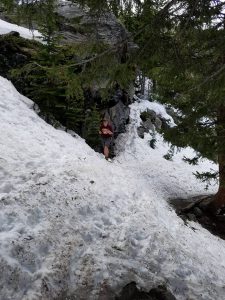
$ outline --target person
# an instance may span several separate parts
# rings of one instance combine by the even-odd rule
[[[103,149],[103,152],[105,156],[106,160],[110,160],[109,157],[109,148],[111,144],[113,135],[113,129],[111,125],[110,124],[109,120],[106,118],[104,118],[101,123],[99,133],[101,137]]]

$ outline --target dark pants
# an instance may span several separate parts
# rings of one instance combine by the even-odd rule
[[[101,140],[103,148],[106,146],[109,148],[111,145],[112,141],[112,137],[101,137]]]

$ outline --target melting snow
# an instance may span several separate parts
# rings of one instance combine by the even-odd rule
[[[18,93],[10,82],[0,77],[0,115],[1,121],[0,154],[0,265],[2,274],[0,278],[0,298],[5,300],[12,299],[54,299],[58,297],[74,296],[78,299],[98,299],[102,286],[109,286],[113,291],[132,281],[136,281],[138,285],[149,290],[153,285],[165,282],[178,299],[202,299],[206,300],[225,299],[225,242],[214,236],[197,224],[189,223],[187,227],[167,203],[168,198],[192,196],[204,193],[204,185],[197,181],[192,173],[198,168],[184,164],[181,158],[183,154],[192,153],[190,148],[176,155],[173,161],[168,161],[161,157],[169,147],[158,134],[155,151],[149,145],[150,133],[141,140],[137,134],[137,127],[140,122],[140,112],[155,105],[147,101],[142,100],[131,105],[131,120],[126,133],[119,137],[117,143],[117,157],[112,164],[104,160],[103,155],[96,153],[79,137],[74,138],[65,132],[55,129],[39,118],[31,108],[32,102]],[[207,160],[201,162],[200,169],[217,168]],[[156,105],[165,116],[166,112],[162,106]],[[212,187],[210,192],[214,192],[217,187]]]

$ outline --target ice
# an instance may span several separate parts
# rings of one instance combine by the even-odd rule
[[[125,134],[120,135],[117,141],[117,156],[111,165],[106,161],[102,154],[96,153],[78,136],[74,137],[63,131],[55,129],[40,119],[32,109],[33,103],[19,94],[10,82],[0,76],[0,117],[1,121],[0,152],[0,263],[2,274],[0,278],[0,298],[5,300],[56,299],[70,297],[78,299],[97,299],[102,286],[110,287],[111,291],[116,291],[131,281],[148,290],[156,284],[165,283],[179,300],[198,299],[206,300],[225,299],[225,242],[194,223],[185,224],[169,206],[167,200],[172,197],[189,197],[199,194],[216,192],[217,187],[213,186],[206,192],[203,184],[194,178],[193,171],[200,170],[217,169],[216,165],[206,160],[202,160],[199,166],[189,166],[181,159],[185,153],[194,153],[192,149],[186,149],[176,154],[171,162],[162,158],[169,148],[161,136],[157,135],[156,149],[152,149],[148,144],[151,134],[146,134],[144,139],[139,138],[136,130],[141,121],[140,112],[148,108],[158,110],[167,118],[165,110],[162,106],[143,100],[139,100],[131,105],[130,123]]]

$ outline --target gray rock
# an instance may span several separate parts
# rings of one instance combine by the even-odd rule
[[[144,138],[144,134],[146,131],[144,127],[142,126],[141,126],[137,128],[137,132],[139,137],[142,138]]]
[[[160,118],[162,123],[162,127],[163,129],[167,129],[170,128],[170,121],[164,118]]]
[[[148,108],[147,112],[152,121],[154,122],[155,119],[157,115],[155,111],[153,110],[149,110]]]
[[[145,122],[149,119],[156,128],[156,130],[167,129],[170,127],[170,120],[164,118],[160,115],[157,115],[155,111],[148,109],[142,113],[141,112],[141,116],[140,116],[143,122]]]
[[[114,45],[119,44],[124,41],[128,41],[125,46],[128,52],[137,50],[137,45],[132,42],[129,32],[126,29],[121,23],[119,23],[115,16],[111,13],[106,12],[106,13],[99,15],[90,14],[90,11],[70,1],[65,1],[59,0],[58,3],[57,12],[62,20],[60,23],[60,32],[63,37],[63,42],[70,43],[79,43],[90,40],[95,41],[101,41],[109,45]],[[122,45],[120,50],[118,47],[119,52],[124,52],[124,45]]]
[[[189,213],[188,212],[187,216],[190,221],[197,221],[195,214]]]
[[[202,210],[200,208],[196,207],[194,207],[193,212],[197,217],[201,217],[203,214]]]
[[[128,106],[124,105],[122,101],[120,100],[118,100],[117,104],[112,107],[108,109],[108,113],[113,124],[114,130],[114,137],[116,138],[120,133],[124,133],[126,129],[126,124],[127,124],[129,120],[129,116],[130,110]]]
[[[123,95],[122,90],[118,88],[114,94],[114,96],[113,94],[110,100],[111,102],[112,104],[112,102],[116,104],[120,101],[122,100]]]
[[[204,211],[208,208],[209,204],[213,201],[213,196],[210,196],[206,198],[198,204],[199,208]]]
[[[154,124],[155,124],[156,129],[159,130],[162,128],[162,122],[160,118],[158,117],[156,117],[155,120]]]
[[[147,130],[144,132],[149,132],[150,130],[153,131],[155,130],[155,128],[151,120],[149,119],[147,119],[144,123],[143,121],[143,125],[142,123],[143,127]]]
[[[141,113],[141,116],[140,116],[143,122],[147,120],[148,119],[150,119],[154,124],[155,120],[155,119],[157,115],[155,111],[147,109],[147,110]]]
[[[155,132],[155,130],[161,130],[163,122],[162,123],[161,116],[158,116],[155,111],[147,109],[147,110],[142,113],[141,114],[140,116],[142,120],[141,126],[138,129],[138,135],[142,138],[144,138],[144,134],[146,131],[146,133],[150,131]]]

